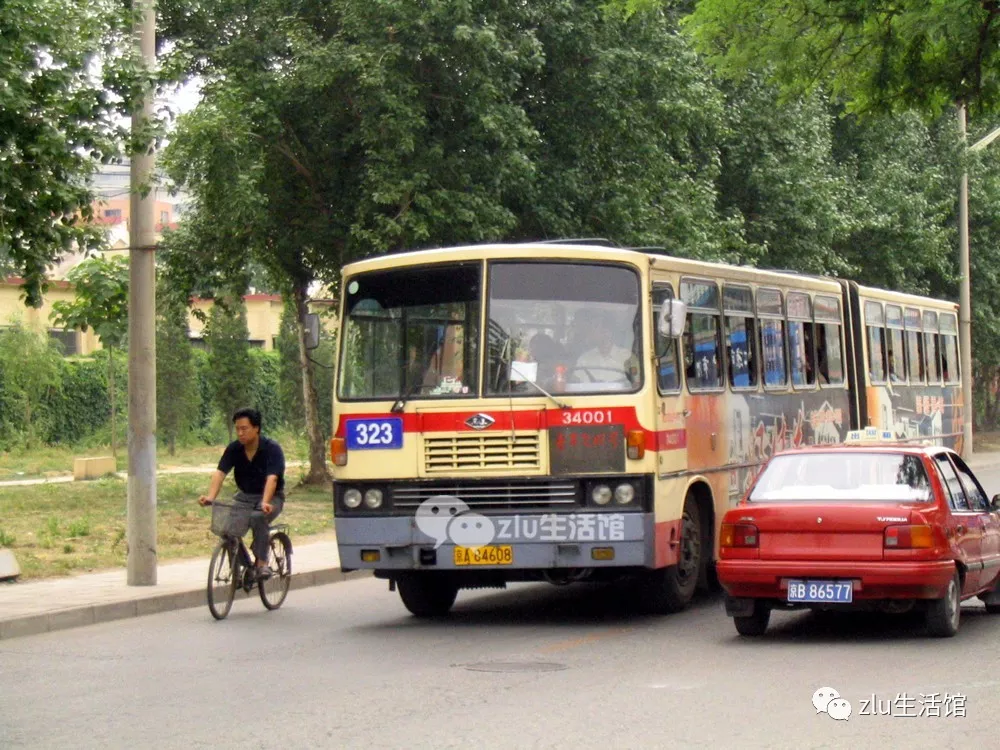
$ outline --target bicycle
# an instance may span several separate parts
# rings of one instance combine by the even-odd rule
[[[287,523],[270,526],[267,564],[274,573],[264,580],[259,579],[243,538],[249,529],[252,509],[245,505],[213,501],[211,531],[221,538],[211,557],[207,587],[207,603],[213,618],[223,620],[230,612],[238,587],[248,595],[256,583],[263,606],[269,610],[279,609],[286,597],[290,586],[292,544],[287,532]]]

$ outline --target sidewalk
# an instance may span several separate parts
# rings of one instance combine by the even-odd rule
[[[52,477],[15,480],[0,480],[0,487],[25,486],[59,483],[68,483],[76,481],[72,473],[68,473]],[[216,468],[216,464],[204,464],[200,465],[176,466],[168,468],[161,468],[157,470],[157,476],[195,473],[208,474],[213,473]],[[287,468],[297,467],[307,465],[304,461],[292,461],[285,464]],[[116,472],[116,476],[122,479],[128,479],[128,471]]]
[[[158,565],[157,586],[128,586],[125,569],[47,580],[7,583],[0,582],[0,640],[199,606],[206,607],[207,557]],[[293,537],[291,590],[370,576],[368,571],[342,573],[335,539],[297,544]],[[237,592],[237,602],[245,597]],[[255,589],[250,595],[257,598]]]

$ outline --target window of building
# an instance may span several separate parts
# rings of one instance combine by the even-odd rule
[[[689,390],[717,389],[723,387],[723,366],[719,298],[718,288],[715,282],[687,280],[681,282],[681,298],[688,306],[687,328],[685,334],[685,373]]]
[[[77,343],[77,331],[68,329],[49,329],[48,333],[49,338],[58,342],[61,353],[66,356],[74,355],[79,353]]]
[[[122,214],[122,209],[105,209],[104,212],[104,217],[110,219],[117,218],[121,218]]]

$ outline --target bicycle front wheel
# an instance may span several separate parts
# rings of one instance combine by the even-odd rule
[[[291,542],[284,533],[279,532],[272,535],[269,540],[269,550],[267,564],[274,573],[270,578],[258,582],[258,587],[261,600],[265,607],[271,611],[281,606],[287,595],[290,586],[291,570]]]
[[[220,543],[212,554],[208,576],[207,593],[207,603],[213,617],[218,620],[224,619],[228,615],[234,599],[237,582],[238,564],[231,548],[224,543]]]

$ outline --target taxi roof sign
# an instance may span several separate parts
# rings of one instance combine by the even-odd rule
[[[896,438],[891,430],[881,430],[875,427],[867,427],[863,430],[853,430],[848,432],[843,444],[858,444],[884,442],[895,442]]]

